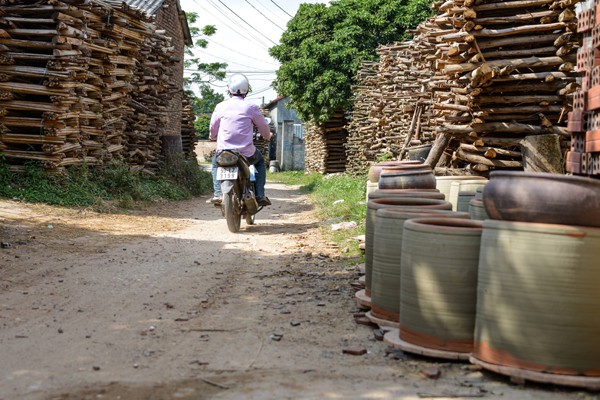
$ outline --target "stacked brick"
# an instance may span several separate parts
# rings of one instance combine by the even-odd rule
[[[185,158],[191,158],[195,157],[194,147],[197,141],[194,123],[196,118],[191,101],[190,96],[184,92],[183,96],[182,109],[181,133],[183,152]]]
[[[582,36],[582,44],[577,54],[577,70],[582,76],[580,89],[575,94],[572,112],[569,113],[568,128],[571,138],[571,148],[567,154],[566,167],[567,171],[579,175],[600,176],[600,0],[589,0],[582,3],[577,12],[578,22],[578,31]]]

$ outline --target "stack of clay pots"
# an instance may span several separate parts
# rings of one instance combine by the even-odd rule
[[[471,361],[487,369],[520,379],[595,389],[600,389],[600,347],[598,340],[600,329],[598,286],[600,288],[600,269],[597,262],[600,257],[600,182],[587,178],[545,173],[499,172],[491,173],[490,181],[483,191],[483,202],[490,219],[483,222],[478,279],[475,343]]]
[[[490,180],[452,177],[438,180],[437,187],[378,189],[370,192],[368,201],[366,247],[366,289],[357,295],[359,305],[371,308],[366,317],[387,331],[383,339],[390,345],[408,352],[437,358],[468,360],[487,369],[520,379],[600,390],[600,348],[598,344],[600,297],[596,294],[600,283],[600,269],[596,267],[600,254],[600,182],[591,179],[553,174],[499,171],[490,173]],[[403,170],[394,165],[379,169],[379,185],[385,187],[382,178],[393,177],[387,182],[413,182],[406,171],[421,172],[416,163]],[[470,212],[455,211],[441,189],[458,193],[456,209]]]

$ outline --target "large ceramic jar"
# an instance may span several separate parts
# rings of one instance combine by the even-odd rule
[[[466,176],[435,176],[436,182],[436,187],[440,192],[445,194],[447,200],[451,199],[450,198],[450,190],[452,182],[468,180],[488,180],[485,177],[472,175]]]
[[[435,189],[435,178],[433,172],[429,166],[425,165],[409,165],[411,166],[400,167],[384,168],[379,177],[379,189]]]
[[[465,180],[455,181],[451,183],[449,195],[446,199],[453,204],[453,210],[457,211],[458,207],[459,197],[461,192],[470,191],[474,191],[478,188],[485,185],[489,182],[488,180],[475,179],[471,180]],[[476,195],[473,193],[473,197]]]
[[[400,273],[403,256],[403,250],[404,222],[412,218],[424,217],[451,218],[468,218],[468,214],[437,210],[406,211],[398,208],[384,208],[377,210],[374,233],[371,290],[371,313],[374,318],[383,321],[387,321],[389,325],[398,324],[399,320],[399,313],[401,289]],[[423,244],[431,247],[431,241]]]
[[[400,339],[419,347],[455,353],[470,353],[473,346],[473,335],[475,320],[478,264],[482,226],[482,222],[463,219],[437,217],[412,219],[405,222],[402,246],[400,308]]]
[[[469,212],[471,220],[483,220],[488,219],[488,217],[483,204],[483,200],[479,198],[475,198],[470,200],[469,205]]]
[[[386,161],[377,163],[372,165],[369,169],[367,177],[369,182],[374,183],[379,183],[379,177],[383,169],[387,167],[395,167],[393,166],[400,167],[410,165],[422,165],[421,161],[409,160],[404,160],[400,161],[399,160],[395,161]]]
[[[491,219],[559,224],[600,227],[600,181],[589,178],[547,173],[530,173],[518,171],[493,171],[490,176],[490,183],[484,188],[483,199],[486,210]]]
[[[375,223],[377,210],[390,207],[401,208],[410,208],[419,211],[423,208],[428,209],[434,209],[451,210],[451,204],[445,200],[421,198],[405,198],[399,197],[397,198],[384,198],[372,200],[367,203],[367,207],[365,233],[365,291],[367,296],[370,296],[371,286],[371,272],[373,256],[374,223]]]
[[[483,366],[510,375],[517,371],[522,379],[524,370],[532,372],[526,379],[559,383],[561,375],[576,375],[561,383],[569,384],[584,382],[589,377],[600,389],[600,296],[597,291],[600,286],[600,229],[574,226],[486,220],[482,236],[478,280],[478,294],[473,361],[487,363]]]

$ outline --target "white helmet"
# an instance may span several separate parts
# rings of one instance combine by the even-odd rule
[[[230,77],[228,81],[228,88],[229,92],[233,95],[247,95],[249,88],[249,82],[245,75],[241,74],[235,74]]]

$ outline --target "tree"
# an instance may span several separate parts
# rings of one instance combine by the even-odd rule
[[[224,95],[216,92],[210,86],[206,86],[200,88],[200,97],[193,96],[192,99],[193,100],[192,105],[195,113],[198,117],[195,123],[196,136],[200,139],[205,140],[209,139],[209,126],[211,114],[217,104],[224,100]]]
[[[198,21],[198,14],[191,12],[186,14],[192,37],[196,39],[194,45],[186,47],[185,51],[186,57],[183,68],[196,70],[189,77],[184,78],[184,85],[188,88],[193,84],[197,84],[201,89],[205,87],[209,88],[212,83],[225,78],[227,64],[218,62],[212,63],[203,63],[199,57],[195,57],[193,50],[196,48],[202,48],[204,49],[208,47],[208,41],[206,38],[211,36],[216,33],[216,27],[213,25],[207,25],[202,28],[195,27],[192,25]]]
[[[224,100],[224,96],[218,93],[212,88],[211,84],[215,81],[224,79],[226,74],[225,70],[227,63],[205,63],[201,62],[200,58],[194,57],[193,48],[207,48],[209,42],[206,38],[216,33],[216,27],[212,25],[207,25],[202,28],[196,27],[192,25],[197,22],[198,17],[198,13],[186,13],[192,37],[196,38],[194,45],[186,48],[185,52],[188,57],[184,62],[185,68],[196,70],[190,76],[184,79],[184,85],[186,92],[191,98],[194,111],[198,117],[194,123],[197,139],[209,139],[209,128],[210,116],[216,104]],[[191,89],[192,84],[197,84],[200,92],[200,98]]]
[[[373,61],[377,60],[376,49],[378,45],[405,39],[407,29],[415,27],[431,12],[430,5],[432,0],[333,0],[329,6],[322,4],[301,4],[296,14],[288,24],[288,28],[283,34],[279,44],[269,50],[271,56],[275,58],[281,63],[274,85],[279,94],[290,97],[292,106],[304,121],[320,122],[325,120],[337,109],[348,109],[351,104],[351,86],[362,61]]]

